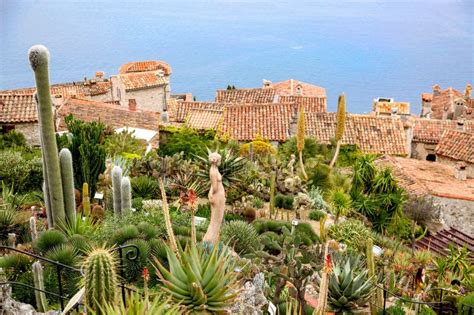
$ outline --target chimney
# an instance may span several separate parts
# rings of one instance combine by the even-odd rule
[[[263,79],[263,88],[271,88],[272,86],[272,82],[269,80]]]
[[[465,123],[464,118],[459,118],[457,121],[457,131],[466,132]]]
[[[440,86],[437,84],[432,87],[433,91],[433,96],[436,96],[440,94],[441,90]]]
[[[128,107],[130,111],[135,111],[137,110],[137,106],[136,101],[135,99],[129,99],[128,102]]]
[[[444,106],[442,116],[442,120],[447,120],[448,118],[448,107],[446,106]]]
[[[301,84],[298,84],[296,88],[296,95],[298,96],[302,96],[303,94],[303,89]]]
[[[464,92],[464,96],[465,100],[469,100],[471,97],[472,88],[471,84],[467,84]]]
[[[455,167],[455,178],[459,180],[465,181],[467,179],[467,175],[466,164],[463,162],[458,162]]]
[[[104,78],[105,74],[103,71],[96,71],[95,74],[95,78],[101,80]]]

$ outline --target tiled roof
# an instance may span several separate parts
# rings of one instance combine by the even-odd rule
[[[288,80],[275,83],[272,83],[271,87],[277,92],[275,93],[281,96],[298,96],[296,95],[319,97],[326,97],[326,92],[324,88],[318,86],[293,79]]]
[[[458,98],[463,98],[463,93],[450,87],[437,94],[438,95],[431,94],[431,117],[437,119],[442,119],[445,106],[448,110],[448,113],[453,113],[454,109],[454,101]],[[429,102],[430,94],[426,93],[422,93],[422,98]]]
[[[405,189],[409,194],[418,195],[424,195],[428,194],[441,197],[474,201],[474,179],[468,179],[464,181],[456,179],[454,175],[455,168],[449,165],[441,163],[414,159],[389,156],[384,156],[376,160],[376,164],[384,166],[389,166],[401,187]]]
[[[326,97],[301,96],[279,96],[279,102],[284,103],[294,103],[299,106],[304,106],[305,113],[312,112],[326,112],[327,110]]]
[[[158,131],[159,117],[160,113],[140,110],[135,111],[131,111],[126,107],[105,103],[85,100],[73,99],[68,99],[58,108],[59,130],[67,130],[63,118],[71,114],[76,118],[86,121],[101,121],[107,125],[114,128],[131,127],[146,129]]]
[[[221,103],[248,103],[246,104],[255,103],[270,103],[274,102],[275,96],[275,90],[271,88],[252,88],[248,89],[221,90],[216,90],[216,96],[215,101]]]
[[[388,102],[378,101],[380,102],[375,102],[373,106],[373,110],[377,113],[386,114],[392,114],[392,110],[396,108],[396,113],[402,115],[410,115],[410,104],[407,102]]]
[[[172,71],[170,65],[167,63],[163,61],[155,61],[151,60],[153,61],[142,61],[126,63],[120,67],[119,72],[121,74],[136,72],[140,72],[153,71],[162,70],[166,76],[170,75]]]
[[[88,81],[86,82],[79,82],[67,83],[55,84],[51,85],[51,92],[52,96],[57,97],[67,98],[72,97],[83,98],[83,97],[99,95],[108,93],[111,88],[111,81],[104,81],[94,82]],[[19,89],[9,90],[0,91],[1,94],[32,95],[36,92],[36,88],[23,88]]]
[[[174,98],[171,98],[167,99],[167,110],[169,117],[167,118],[171,121],[175,121],[176,119],[177,109],[178,103],[176,99]]]
[[[118,76],[124,85],[126,91],[130,91],[146,89],[155,87],[167,84],[168,82],[164,77],[160,77],[153,72],[140,72],[136,73],[132,73],[122,74]]]
[[[221,134],[227,135],[232,139],[242,141],[254,140],[258,135],[264,139],[272,141],[285,141],[289,138],[290,122],[294,114],[294,105],[288,104],[270,103],[272,104],[262,104],[240,105],[229,106],[224,109],[223,119],[221,127]]]
[[[401,120],[387,117],[348,114],[346,122],[345,131],[342,140],[342,144],[354,144],[358,146],[361,151],[365,153],[403,155],[407,155],[406,137]],[[306,134],[315,138],[322,143],[330,143],[331,139],[335,137],[336,121],[336,113],[305,113],[305,122]]]
[[[419,142],[431,144],[437,144],[445,130],[454,130],[458,127],[458,122],[454,120],[448,120],[428,119],[420,118],[414,120],[413,129],[413,142]],[[464,124],[467,131],[474,132],[474,121],[465,120]]]
[[[38,121],[36,102],[32,94],[26,95],[0,94],[0,123],[13,123],[34,122]]]
[[[223,112],[222,110],[202,109],[197,109],[195,108],[190,110],[186,120],[186,125],[191,128],[200,130],[211,129],[216,130],[218,126],[222,119]]]
[[[184,122],[190,110],[195,109],[221,110],[224,108],[225,104],[221,103],[209,102],[186,102],[178,101],[176,104],[176,114],[174,118],[175,122]]]
[[[470,163],[474,163],[474,133],[469,132],[465,132],[454,130],[445,130],[435,150],[435,154]]]

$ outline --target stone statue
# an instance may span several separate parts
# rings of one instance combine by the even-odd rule
[[[221,161],[221,156],[217,152],[209,153],[209,160],[211,164],[209,175],[211,183],[211,187],[209,193],[209,200],[211,208],[211,214],[210,223],[207,231],[203,238],[203,242],[209,242],[214,244],[218,243],[221,225],[223,221],[225,206],[225,192],[224,187],[222,181],[222,176],[219,172],[218,167]]]
[[[291,158],[289,162],[288,161],[288,166],[289,172],[291,176],[294,176],[294,171],[295,155],[293,154],[291,154]]]

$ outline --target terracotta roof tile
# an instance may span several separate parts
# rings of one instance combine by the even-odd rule
[[[26,95],[0,94],[0,123],[13,123],[34,122],[38,121],[36,102],[34,99],[32,94]]]
[[[288,104],[270,103],[272,104],[262,104],[240,105],[228,106],[224,109],[223,120],[221,127],[221,134],[230,136],[233,140],[245,141],[254,140],[258,135],[264,139],[272,141],[285,141],[289,138],[290,122],[294,115],[294,104]]]
[[[326,97],[301,96],[279,96],[279,103],[294,103],[299,106],[304,106],[305,111],[306,113],[311,112],[327,112]]]
[[[216,90],[216,96],[215,101],[221,103],[270,103],[274,102],[275,98],[275,90],[271,88],[251,88],[249,89],[221,90]]]
[[[373,106],[373,111],[377,113],[386,114],[392,114],[392,112],[395,108],[397,114],[404,115],[410,115],[410,104],[407,102],[386,102],[378,101],[380,102],[375,102]]]
[[[345,131],[342,141],[343,144],[356,144],[362,152],[380,154],[403,155],[407,155],[406,137],[401,120],[387,117],[348,114],[346,122]],[[306,134],[316,138],[319,142],[328,144],[335,135],[336,121],[336,113],[305,113]]]
[[[419,142],[433,144],[437,144],[445,130],[455,130],[457,127],[457,121],[452,120],[448,120],[428,119],[420,118],[414,120],[413,129],[413,142]],[[468,120],[464,122],[466,130],[469,131],[474,132],[474,121]]]
[[[437,95],[426,93],[422,93],[422,99],[429,102],[430,100],[430,94],[431,96],[431,118],[442,119],[445,107],[448,109],[448,113],[454,113],[454,101],[458,98],[463,98],[463,93],[457,90],[450,87],[442,91]]]
[[[216,130],[219,124],[222,120],[223,110],[201,109],[194,108],[189,110],[189,113],[186,120],[186,125],[191,128],[201,130],[211,129]]]
[[[225,104],[223,103],[207,102],[190,102],[178,101],[176,104],[176,114],[174,118],[175,122],[184,122],[189,113],[190,110],[195,109],[223,110]]]
[[[270,84],[272,88],[277,92],[275,93],[281,96],[295,96],[299,95],[303,96],[324,97],[326,96],[326,92],[324,88],[318,86],[293,79],[283,81]]]
[[[467,162],[474,163],[474,133],[458,131],[456,130],[445,130],[435,150],[435,154],[447,157],[453,159]]]
[[[107,81],[93,82],[94,83],[88,82],[79,82],[67,83],[55,84],[51,85],[51,93],[53,97],[61,97],[65,99],[70,97],[83,98],[85,97],[99,95],[108,93],[111,89],[111,82]],[[32,95],[36,92],[36,88],[23,88],[19,89],[9,90],[0,91],[1,94]]]
[[[68,99],[58,108],[59,130],[66,130],[64,119],[67,115],[71,114],[76,118],[86,121],[101,121],[107,125],[114,128],[131,127],[146,129],[158,131],[159,119],[160,114],[156,112],[139,110],[135,111],[131,111],[126,107],[105,103],[85,100],[73,99]]]
[[[168,83],[167,79],[163,77],[158,76],[155,72],[139,72],[138,73],[134,73],[120,74],[119,77],[125,87],[125,91],[130,91],[146,89],[164,85]]]
[[[136,72],[140,72],[153,71],[162,70],[166,76],[170,75],[172,72],[171,68],[169,64],[163,61],[156,61],[150,60],[152,61],[142,61],[126,63],[120,67],[119,72],[121,74]]]

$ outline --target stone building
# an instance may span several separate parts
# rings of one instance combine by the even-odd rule
[[[36,102],[32,94],[17,95],[15,94],[0,94],[0,132],[5,133],[14,130],[22,133],[26,138],[28,144],[34,146],[40,146],[40,137]]]
[[[136,104],[137,108],[145,110],[153,111],[162,113],[167,111],[167,103],[170,98],[170,82],[171,68],[167,63],[160,61],[141,61],[137,62],[133,62],[122,65],[118,75],[111,76],[112,101],[117,102],[123,107],[128,107],[131,99]]]
[[[407,116],[410,115],[410,103],[406,102],[397,102],[393,100],[395,99],[389,98],[378,98],[373,100],[373,113],[376,115],[392,116],[393,115],[403,115]]]
[[[445,130],[442,135],[438,144],[435,149],[435,153],[438,161],[451,166],[455,169],[456,177],[461,180],[466,180],[466,178],[474,178],[474,132],[469,132],[454,130]]]
[[[474,100],[471,96],[472,88],[471,84],[467,84],[464,93],[450,87],[444,90],[443,91],[439,85],[434,85],[432,89],[432,93],[423,93],[421,97],[422,107],[420,117],[427,118],[447,120],[455,120],[459,118],[474,119]]]

